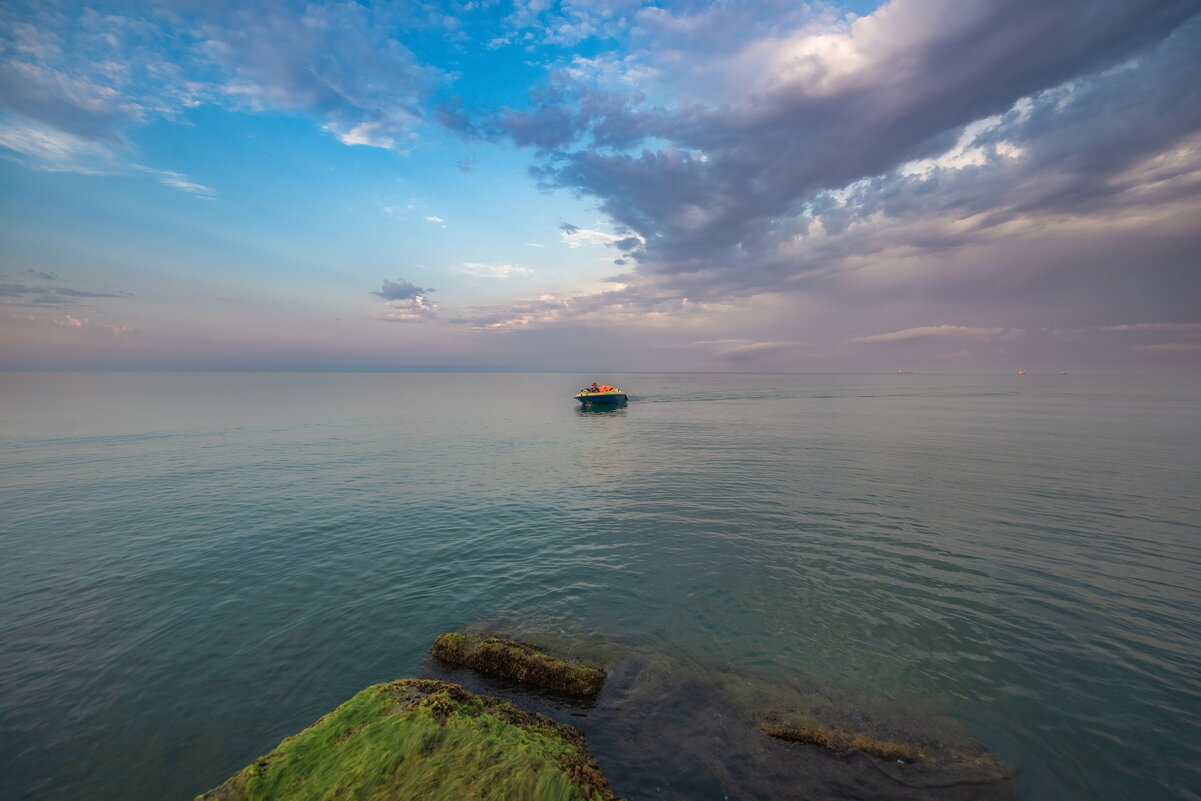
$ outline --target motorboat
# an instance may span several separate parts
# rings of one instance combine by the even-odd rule
[[[587,388],[573,396],[584,405],[624,405],[628,400],[627,394],[618,388],[607,385],[595,385],[597,389]]]

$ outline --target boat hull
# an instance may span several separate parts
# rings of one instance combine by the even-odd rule
[[[590,392],[586,393],[580,393],[574,396],[578,400],[585,405],[621,405],[626,403],[628,399],[626,394],[622,392]]]

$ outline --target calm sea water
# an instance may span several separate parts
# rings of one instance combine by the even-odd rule
[[[941,797],[939,788],[913,789],[861,762],[755,737],[753,693],[726,692],[716,707],[714,687],[818,687],[847,714],[912,726],[928,714],[932,726],[954,726],[1018,771],[1008,791],[1027,799],[1201,799],[1201,380],[1177,377],[843,375],[7,374],[0,376],[3,529],[0,540],[0,794],[4,799],[186,799],[204,791],[368,684],[432,671],[425,654],[436,633],[466,625],[497,625],[611,655],[617,689],[593,710],[571,710],[619,791],[632,799]],[[610,413],[582,413],[569,396],[594,378],[629,390],[630,406]],[[757,784],[711,751],[719,741],[785,777],[791,764],[806,765],[801,777]]]

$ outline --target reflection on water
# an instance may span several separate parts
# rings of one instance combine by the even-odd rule
[[[623,402],[619,404],[609,403],[601,404],[584,402],[576,410],[577,415],[608,415],[623,416],[627,410],[627,404]]]

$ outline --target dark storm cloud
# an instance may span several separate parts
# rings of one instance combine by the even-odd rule
[[[369,293],[390,301],[413,300],[436,290],[429,288],[422,288],[402,279],[395,281],[384,279],[380,290],[376,290]]]

